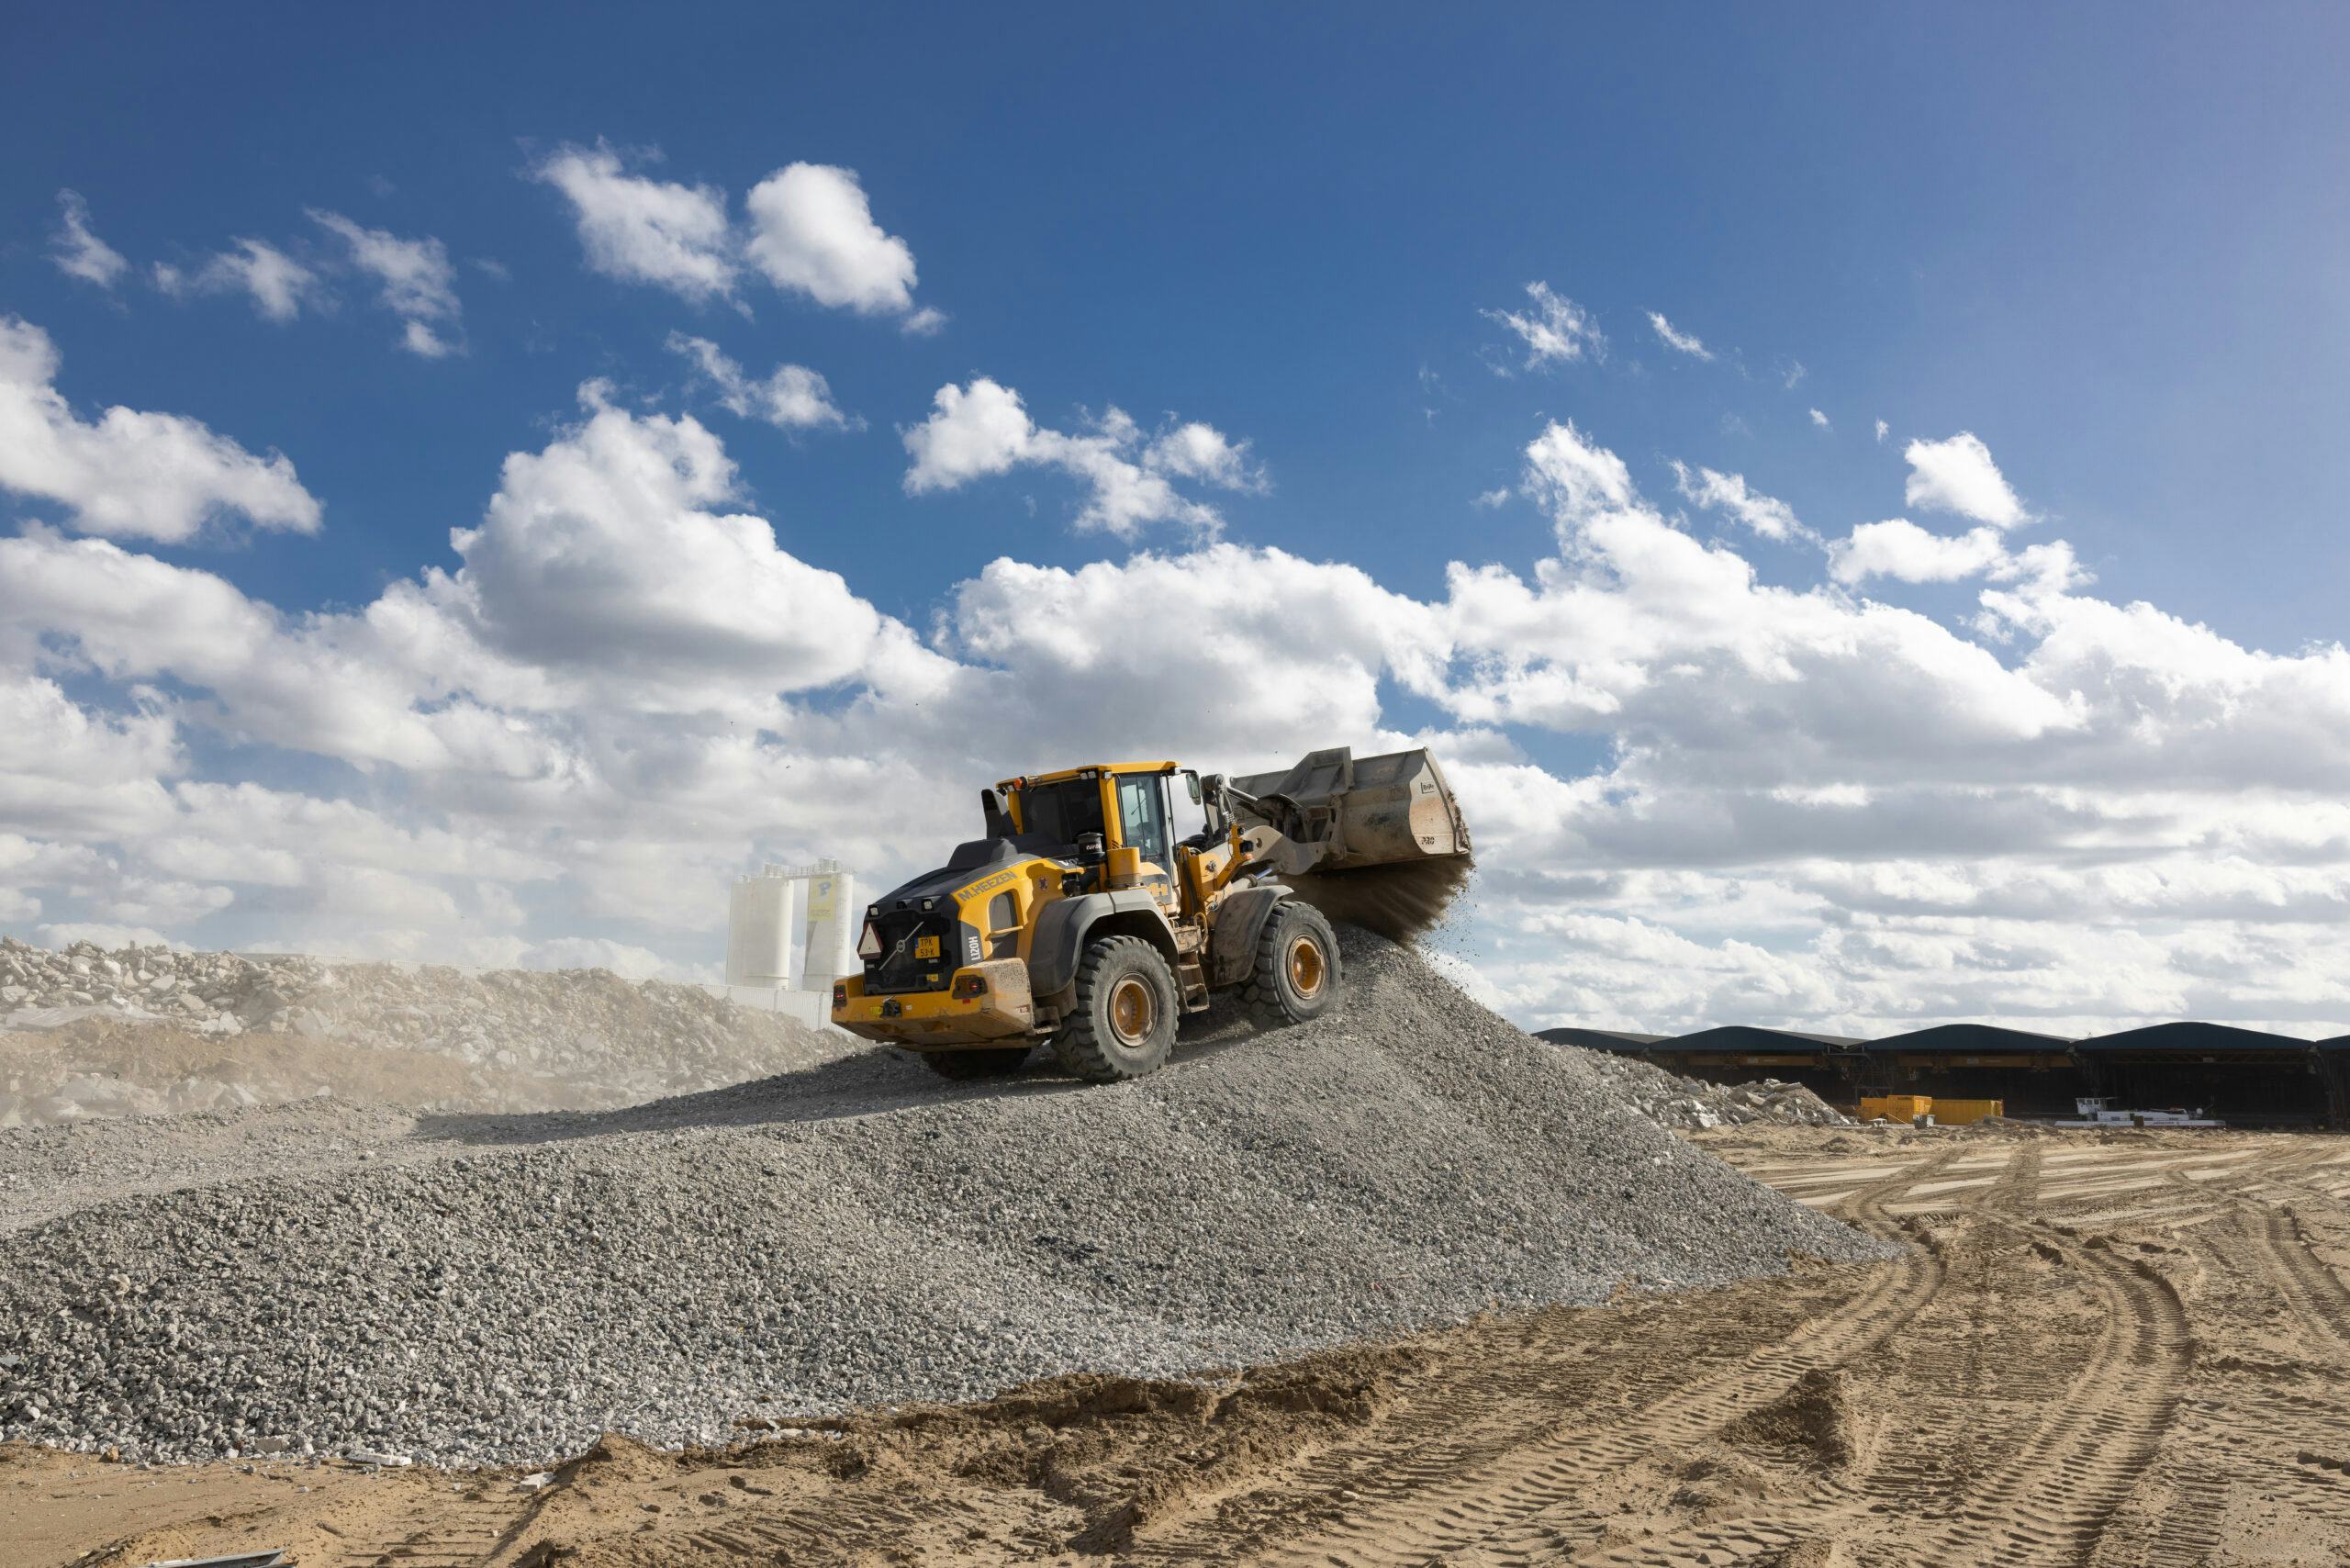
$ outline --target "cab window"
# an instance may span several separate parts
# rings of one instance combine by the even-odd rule
[[[1081,835],[1104,832],[1099,785],[1095,778],[1086,778],[1028,787],[1021,801],[1025,831],[1064,849],[1073,849]]]
[[[1157,776],[1142,777],[1123,777],[1117,779],[1117,792],[1124,845],[1140,850],[1144,859],[1166,868],[1169,864],[1167,819],[1160,780]]]

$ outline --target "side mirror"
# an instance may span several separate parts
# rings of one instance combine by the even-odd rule
[[[1203,801],[1203,793],[1200,777],[1195,771],[1185,769],[1183,774],[1187,786],[1190,800],[1196,805]]]
[[[1080,864],[1088,866],[1101,866],[1106,859],[1105,837],[1100,833],[1087,833],[1079,836],[1076,843],[1077,857]]]

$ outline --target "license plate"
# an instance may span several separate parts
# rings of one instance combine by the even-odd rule
[[[915,958],[938,958],[941,955],[940,938],[934,935],[926,935],[916,938],[914,952]]]

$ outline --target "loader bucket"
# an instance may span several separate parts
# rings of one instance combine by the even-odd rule
[[[1269,865],[1303,897],[1332,917],[1405,942],[1440,919],[1472,869],[1471,841],[1458,804],[1432,754],[1424,748],[1359,759],[1344,747],[1311,753],[1288,771],[1237,778],[1230,781],[1242,797],[1234,803],[1241,822],[1271,831],[1255,835]]]

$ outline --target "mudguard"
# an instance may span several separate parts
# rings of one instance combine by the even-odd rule
[[[1237,890],[1226,894],[1218,908],[1210,944],[1213,965],[1210,985],[1219,989],[1246,980],[1253,973],[1258,938],[1275,902],[1292,894],[1292,889],[1276,884]]]
[[[1030,947],[1028,966],[1032,996],[1042,1000],[1073,985],[1086,942],[1093,927],[1105,917],[1146,914],[1154,928],[1150,938],[1172,959],[1176,947],[1174,933],[1158,902],[1149,892],[1134,888],[1053,901],[1040,913]]]

